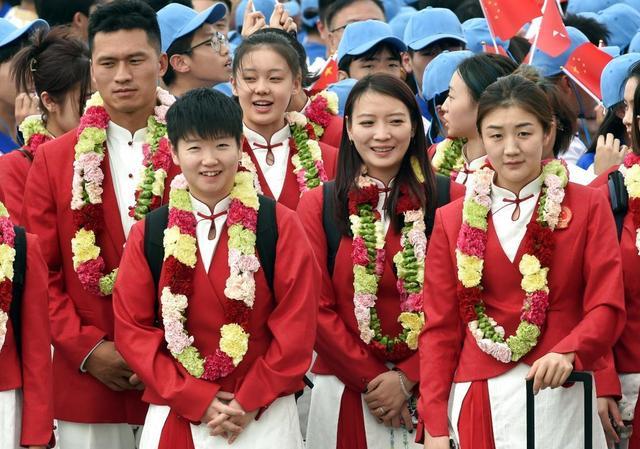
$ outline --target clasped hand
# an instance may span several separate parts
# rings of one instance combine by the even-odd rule
[[[233,393],[223,392],[219,392],[210,405],[204,415],[201,421],[206,422],[212,436],[224,436],[230,445],[235,441],[250,422],[255,418],[257,411],[249,412],[245,412],[242,407],[235,399]]]
[[[373,415],[382,423],[388,427],[393,427],[397,428],[404,427],[409,431],[413,431],[413,425],[411,415],[408,408],[407,398],[404,393],[400,382],[400,376],[404,376],[403,379],[405,386],[409,391],[414,387],[415,383],[411,382],[401,371],[388,371],[379,375],[370,382],[367,387],[367,392],[364,397],[366,404]]]

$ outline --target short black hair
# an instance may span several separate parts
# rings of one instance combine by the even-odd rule
[[[338,69],[346,72],[350,77],[349,67],[353,61],[364,59],[365,60],[374,58],[386,49],[391,53],[393,59],[396,60],[401,61],[401,55],[399,50],[391,44],[387,42],[380,42],[364,53],[359,55],[345,55],[339,62]]]
[[[197,29],[173,41],[167,50],[167,56],[169,60],[165,74],[161,77],[166,86],[170,86],[175,82],[177,75],[170,62],[171,56],[178,54],[191,54],[192,50],[191,49],[192,41]]]
[[[161,51],[161,35],[155,11],[145,2],[141,0],[116,0],[110,3],[105,4],[97,8],[95,12],[90,16],[88,33],[89,39],[89,47],[92,51],[95,35],[100,32],[110,33],[122,30],[135,30],[140,29],[145,31],[150,44],[157,49],[158,53]]]
[[[196,88],[179,97],[169,109],[166,115],[168,137],[176,151],[179,140],[196,136],[203,139],[216,139],[228,137],[232,137],[240,144],[243,132],[242,111],[239,106],[234,100],[222,93],[209,88]]]
[[[10,43],[1,47],[0,48],[0,65],[10,60],[24,47],[29,43],[30,39],[29,33],[26,33],[21,36]]]
[[[606,45],[610,37],[610,33],[608,27],[605,25],[600,23],[595,19],[574,14],[567,14],[563,20],[566,26],[571,26],[581,31],[593,45],[598,46],[601,40]]]
[[[295,80],[296,76],[302,76],[302,69],[300,65],[299,55],[291,43],[290,39],[286,38],[281,32],[272,28],[267,28],[246,37],[236,49],[233,60],[232,71],[234,78],[242,68],[243,60],[246,55],[255,50],[266,47],[279,54],[286,62]]]
[[[156,12],[171,3],[176,3],[181,4],[188,7],[193,8],[192,0],[145,0]]]
[[[457,71],[469,90],[474,101],[478,102],[482,94],[489,86],[500,78],[508,75],[515,71],[518,66],[514,61],[507,57],[490,53],[481,53],[466,59],[459,65]]]
[[[438,46],[447,50],[457,47],[462,47],[462,49],[466,49],[466,44],[462,41],[458,39],[454,38],[443,38],[432,42],[424,47],[418,50],[414,50],[409,47],[407,51],[411,57],[417,52],[425,50],[432,46],[438,45]]]
[[[382,1],[378,0],[336,0],[334,1],[320,1],[319,10],[320,19],[328,26],[340,11],[354,3],[364,1],[368,1],[373,3],[378,6],[384,15],[385,11]]]
[[[469,19],[474,18],[483,18],[484,16],[481,5],[478,0],[466,0],[463,2],[453,10],[456,15],[461,23],[462,23]]]
[[[38,17],[47,21],[51,27],[59,25],[66,25],[71,23],[76,12],[81,13],[87,17],[89,16],[91,6],[98,2],[98,0],[35,0],[35,6]]]

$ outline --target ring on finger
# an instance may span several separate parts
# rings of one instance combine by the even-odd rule
[[[379,407],[378,410],[380,416],[384,416],[385,414],[385,409],[383,407]]]

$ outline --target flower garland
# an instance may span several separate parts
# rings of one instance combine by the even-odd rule
[[[19,126],[19,130],[24,138],[25,144],[22,148],[29,152],[32,158],[33,158],[38,147],[42,144],[51,140],[55,137],[47,130],[43,121],[39,116],[30,116],[25,119],[22,122]]]
[[[325,170],[320,146],[317,141],[314,127],[303,114],[296,112],[287,112],[287,118],[291,133],[289,144],[294,153],[291,159],[299,188],[301,194],[311,189],[321,185],[328,180]]]
[[[536,344],[546,319],[546,313],[549,303],[548,273],[554,246],[552,233],[558,223],[565,192],[564,188],[568,182],[568,172],[563,163],[557,160],[543,161],[542,170],[543,185],[539,200],[536,219],[528,225],[524,243],[525,252],[519,264],[519,270],[522,276],[521,287],[526,292],[519,325],[515,334],[505,339],[505,329],[487,314],[482,298],[482,280],[487,239],[487,217],[491,207],[491,188],[494,172],[488,165],[477,171],[473,183],[467,191],[463,207],[463,220],[456,246],[458,289],[461,315],[482,351],[505,363],[518,360],[528,353]]]
[[[339,110],[338,106],[339,102],[337,94],[324,90],[313,96],[310,101],[309,105],[304,109],[303,113],[309,121],[314,130],[315,135],[320,139],[323,135],[325,130],[329,125],[333,117],[337,115]]]
[[[353,235],[352,254],[354,281],[354,310],[360,333],[360,338],[385,360],[401,360],[417,349],[419,334],[424,326],[425,320],[422,310],[422,298],[424,274],[424,263],[427,240],[425,234],[424,212],[405,186],[402,187],[396,210],[398,214],[402,213],[404,217],[404,224],[401,235],[402,250],[395,255],[393,260],[396,266],[398,275],[397,287],[400,294],[401,313],[398,318],[403,328],[403,332],[395,337],[383,335],[380,321],[375,306],[377,299],[378,285],[384,271],[385,258],[383,225],[379,213],[376,209],[379,197],[379,188],[372,179],[366,176],[359,176],[356,187],[349,195],[349,218]]]
[[[635,244],[640,256],[640,156],[634,153],[630,153],[625,157],[623,165],[621,165],[620,170],[623,174],[624,178],[624,182],[628,192],[629,198],[629,209],[632,214],[633,222],[636,232]]]
[[[97,91],[87,103],[87,107],[77,130],[78,138],[75,148],[75,155],[71,205],[76,232],[71,242],[74,268],[83,287],[92,294],[106,296],[111,294],[118,268],[104,275],[105,263],[100,255],[101,249],[96,244],[96,235],[103,227],[103,208],[102,199],[104,174],[101,167],[105,154],[105,144],[107,137],[107,129],[110,118]],[[171,165],[170,147],[167,139],[165,115],[174,97],[158,87],[157,93],[159,105],[155,107],[154,115],[149,117],[146,141],[143,147],[144,158],[142,179],[136,190],[136,204],[131,209],[130,215],[137,219],[160,205],[167,173]]]
[[[437,173],[455,178],[457,174],[464,166],[463,147],[467,140],[466,138],[447,138],[436,145],[436,150],[432,160],[432,165]]]
[[[6,207],[0,201],[0,351],[4,344],[7,331],[7,323],[9,319],[9,310],[13,299],[12,286],[12,282],[14,274],[13,267],[16,254],[14,246],[15,232]]]
[[[188,191],[188,185],[183,175],[178,176],[172,181],[169,205],[168,226],[164,234],[164,250],[165,283],[161,295],[162,317],[168,349],[189,373],[195,377],[210,381],[229,375],[242,360],[248,349],[249,335],[246,329],[255,298],[255,274],[260,266],[256,253],[256,230],[259,205],[258,196],[253,184],[253,174],[241,169],[236,175],[234,185],[230,195],[231,201],[227,216],[230,276],[227,280],[224,292],[227,299],[225,314],[227,322],[221,328],[219,346],[215,353],[203,357],[194,345],[195,338],[186,331],[186,310],[193,287],[192,283],[197,257],[196,221]]]

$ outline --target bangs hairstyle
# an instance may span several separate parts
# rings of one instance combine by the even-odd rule
[[[520,75],[515,74],[501,78],[489,86],[481,96],[479,100],[476,126],[480,135],[482,122],[487,114],[496,109],[514,107],[518,107],[535,116],[541,125],[545,133],[549,132],[551,128],[553,119],[553,112],[545,92],[532,81]]]
[[[220,92],[207,88],[198,88],[188,92],[177,100],[169,109],[166,116],[168,136],[176,152],[179,140],[194,137],[211,140],[232,137],[239,145],[243,134],[242,112],[238,104],[233,100]]]
[[[45,90],[54,102],[60,106],[64,103],[66,95],[77,87],[81,88],[77,100],[78,104],[78,111],[82,114],[86,98],[89,96],[91,88],[90,67],[90,54],[86,44],[73,36],[68,27],[59,26],[54,28],[49,32],[43,29],[38,30],[33,36],[31,42],[18,53],[12,63],[11,74],[18,92],[29,92],[34,88],[39,97]],[[46,122],[46,108],[39,98],[40,111],[43,111],[43,117]]]
[[[287,38],[272,29],[268,28],[261,31],[257,32],[244,39],[240,45],[236,49],[232,67],[234,78],[243,67],[243,62],[246,56],[252,52],[264,48],[269,49],[280,55],[286,62],[295,79],[297,77],[302,77],[302,72],[299,59],[298,54]]]
[[[143,30],[146,34],[150,44],[160,55],[161,49],[161,38],[160,29],[157,20],[156,13],[150,5],[140,0],[114,0],[114,1],[100,6],[91,14],[89,19],[88,36],[89,48],[93,50],[95,35],[100,32],[107,33],[113,33],[122,30]]]
[[[482,53],[466,59],[458,66],[457,72],[462,79],[469,90],[473,99],[478,102],[485,89],[499,78],[509,75],[517,69],[517,64],[509,58],[501,55]]]
[[[409,112],[414,137],[411,138],[408,149],[403,159],[398,173],[394,180],[385,209],[395,230],[399,232],[403,225],[403,217],[395,212],[401,186],[406,186],[419,201],[423,210],[431,212],[435,209],[436,202],[435,193],[435,178],[427,156],[425,135],[422,118],[415,96],[405,82],[387,74],[373,74],[363,78],[355,84],[348,97],[345,106],[345,116],[337,166],[335,195],[333,199],[338,227],[343,235],[349,235],[348,200],[349,192],[358,188],[355,181],[361,172],[363,161],[349,137],[347,131],[357,101],[366,93],[378,93],[398,100],[406,106]],[[415,158],[425,178],[424,182],[419,181],[412,167],[411,158]]]
[[[358,60],[372,60],[385,50],[387,50],[391,53],[392,60],[400,62],[401,60],[401,54],[399,50],[391,44],[387,42],[382,42],[377,44],[367,51],[359,55],[345,55],[339,62],[338,68],[343,71],[349,74],[349,69],[352,62]]]

